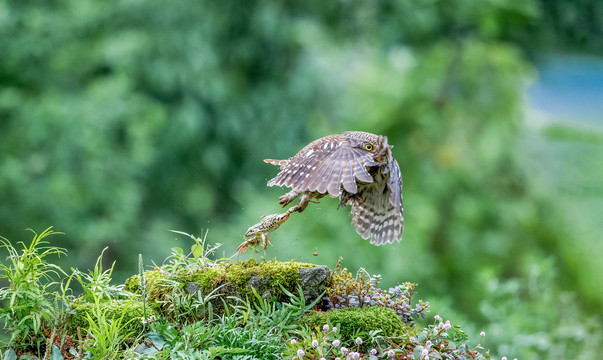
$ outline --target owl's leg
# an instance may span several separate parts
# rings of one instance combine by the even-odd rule
[[[302,213],[311,201],[312,197],[307,194],[303,194],[300,199],[297,205],[296,205],[288,210],[292,212],[296,211]]]
[[[296,211],[302,213],[311,201],[313,203],[318,203],[318,201],[314,201],[313,198],[317,199],[321,198],[326,195],[325,194],[315,193],[304,193],[301,197],[297,205],[293,206],[286,212],[291,213]]]
[[[279,197],[279,204],[283,207],[284,207],[290,203],[301,194],[301,192],[293,190],[292,190],[287,193]]]

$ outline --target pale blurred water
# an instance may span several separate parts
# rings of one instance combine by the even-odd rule
[[[555,200],[556,207],[562,215],[562,223],[567,239],[558,245],[557,251],[563,251],[565,260],[580,270],[576,280],[591,299],[603,300],[603,289],[600,285],[603,264],[600,260],[603,255],[603,67],[603,58],[568,56],[552,56],[538,66],[539,77],[526,90],[526,130],[524,140],[526,172],[537,190],[543,195]]]
[[[559,192],[559,196],[586,201],[596,201],[603,208],[603,58],[568,56],[556,56],[546,59],[538,68],[539,77],[526,90],[526,124],[525,145],[528,150],[527,159],[529,167],[538,182],[551,191]]]
[[[532,109],[543,112],[549,121],[566,121],[597,126],[602,126],[598,129],[603,132],[603,58],[571,56],[552,56],[541,62],[538,68],[539,75],[535,83],[528,87],[527,92],[528,102]]]

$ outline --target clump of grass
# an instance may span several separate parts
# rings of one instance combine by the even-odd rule
[[[55,307],[56,293],[50,291],[51,288],[57,285],[57,277],[65,273],[60,267],[47,261],[47,257],[54,255],[60,256],[65,253],[65,249],[49,246],[45,238],[59,233],[54,231],[50,227],[39,234],[30,229],[34,235],[32,241],[27,245],[22,242],[18,242],[16,247],[5,239],[0,237],[0,247],[8,252],[7,264],[0,262],[0,277],[8,280],[9,285],[5,288],[0,288],[0,302],[5,302],[6,306],[0,307],[0,319],[11,333],[9,345],[15,345],[19,348],[26,348],[32,346],[39,348],[45,340],[44,331],[49,329],[58,315]]]
[[[101,300],[99,296],[94,295],[94,305],[92,309],[92,314],[86,312],[85,314],[88,325],[88,335],[82,345],[83,349],[87,351],[90,357],[94,359],[118,359],[123,352],[120,348],[128,338],[131,342],[137,335],[130,324],[134,321],[140,321],[140,318],[131,318],[127,319],[126,316],[130,310],[130,307],[133,296],[121,310],[120,314],[115,315],[111,315],[107,309],[102,307]]]
[[[97,298],[102,301],[116,299],[122,299],[132,296],[132,294],[124,289],[124,285],[115,285],[111,284],[113,271],[115,263],[114,261],[109,269],[104,270],[102,264],[103,256],[108,247],[105,247],[98,258],[93,270],[86,273],[77,269],[72,269],[72,273],[71,277],[75,277],[83,289],[83,294],[76,299],[80,302],[95,302]]]
[[[179,231],[173,230],[169,230],[172,232],[178,234],[187,236],[194,241],[189,252],[185,254],[185,251],[179,247],[174,247],[170,256],[164,261],[164,265],[160,268],[169,273],[177,273],[182,272],[191,273],[200,268],[204,268],[209,265],[214,265],[214,261],[210,257],[221,245],[220,243],[216,243],[213,247],[209,247],[206,242],[208,232],[207,230],[202,238],[194,235]],[[231,259],[220,259],[217,261],[229,260]]]
[[[151,324],[152,331],[160,335],[166,342],[166,347],[158,354],[153,354],[153,358],[164,356],[174,359],[213,359],[217,357],[229,359],[236,355],[243,359],[282,359],[284,340],[290,337],[298,326],[297,322],[302,315],[310,310],[316,303],[307,304],[301,287],[295,295],[283,288],[282,290],[290,297],[288,302],[284,303],[277,302],[273,299],[263,299],[256,291],[254,295],[255,299],[237,299],[238,305],[233,307],[225,307],[225,313],[212,319],[190,323],[182,325],[176,322],[167,322],[162,319]]]

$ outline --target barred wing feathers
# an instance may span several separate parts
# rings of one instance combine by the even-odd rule
[[[286,186],[298,191],[316,191],[320,193],[328,193],[333,196],[338,196],[342,185],[347,192],[356,193],[357,189],[356,180],[367,183],[373,182],[373,179],[365,167],[377,165],[370,154],[358,148],[347,146],[341,140],[326,141],[331,137],[326,137],[309,144],[293,157],[287,160],[265,160],[265,162],[281,166],[281,170],[276,177],[268,181],[268,186]]]
[[[390,204],[393,205],[394,209],[396,213],[396,223],[399,228],[400,238],[403,231],[404,220],[403,213],[403,207],[402,190],[403,182],[401,173],[398,162],[392,157],[390,157],[391,160],[388,165],[389,167],[390,177],[388,183],[388,187],[390,191],[389,200]],[[398,231],[396,229],[396,234]]]
[[[375,182],[371,184],[366,185],[360,189],[357,195],[352,197],[345,203],[351,205],[352,224],[356,229],[357,233],[365,239],[371,239],[371,244],[380,245],[391,243],[401,240],[403,229],[403,222],[401,198],[400,202],[392,203],[391,200],[393,196],[398,196],[395,191],[391,192],[389,184]]]
[[[400,241],[402,233],[402,223],[399,222],[398,214],[391,204],[385,208],[374,202],[370,201],[352,201],[351,205],[352,225],[355,226],[357,233],[364,239],[370,239],[371,244],[380,245],[391,243],[395,240]]]
[[[352,225],[355,226],[357,233],[365,239],[371,239],[371,243],[377,245],[381,245],[394,242],[395,240],[400,241],[403,233],[403,207],[401,191],[402,191],[402,178],[398,163],[392,156],[390,150],[387,155],[390,160],[383,174],[382,181],[376,181],[372,183],[362,185],[357,194],[345,198],[345,204],[351,206]]]

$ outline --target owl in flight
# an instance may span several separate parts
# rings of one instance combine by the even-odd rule
[[[349,131],[341,134],[331,135],[315,140],[303,148],[294,156],[286,160],[278,160],[266,159],[265,162],[280,166],[280,172],[268,182],[268,186],[285,186],[291,188],[289,192],[279,198],[279,203],[284,207],[301,195],[298,204],[291,208],[288,213],[295,211],[302,212],[312,202],[327,195],[340,198],[339,207],[351,205],[352,223],[359,235],[376,245],[386,244],[401,240],[403,229],[402,177],[398,164],[392,155],[391,147],[387,141],[387,137],[359,131]]]

